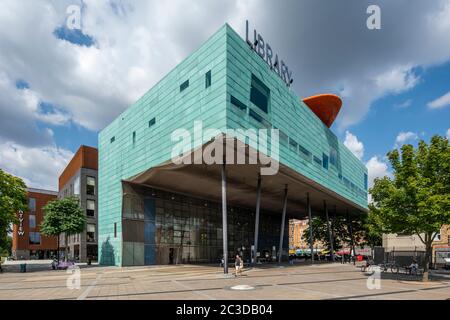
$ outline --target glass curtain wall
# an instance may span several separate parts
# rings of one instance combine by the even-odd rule
[[[155,257],[155,264],[200,263],[219,263],[222,256],[222,219],[221,204],[205,200],[171,193],[135,185],[124,185],[123,219],[144,220],[144,201],[154,201],[154,220],[145,220],[144,224],[155,224],[151,227],[154,240],[144,246],[152,246],[145,249],[146,254],[150,249]],[[250,263],[251,255],[251,249],[254,239],[255,212],[250,209],[228,206],[228,244],[230,261],[236,253],[243,255],[245,261]],[[281,213],[260,212],[259,251],[261,257],[269,251],[271,258],[274,245],[278,249],[281,219]],[[288,248],[288,224],[286,224],[284,246]]]

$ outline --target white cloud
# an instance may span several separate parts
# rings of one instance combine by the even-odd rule
[[[412,101],[413,100],[409,99],[407,100],[406,100],[398,104],[397,104],[393,106],[397,109],[404,109],[408,108],[412,105]]]
[[[22,178],[28,187],[39,188],[53,190],[58,190],[58,178],[62,171],[73,156],[72,152],[67,150],[55,147],[33,148],[24,147],[10,142],[0,143],[0,167],[11,174],[15,175]]]
[[[450,91],[442,96],[428,103],[427,105],[429,108],[430,109],[440,109],[445,107],[450,106]]]
[[[346,131],[344,143],[345,146],[360,160],[363,158],[364,154],[364,147],[363,143],[358,140],[356,136],[352,134],[348,131]]]
[[[415,133],[408,131],[410,132],[401,132],[397,135],[394,148],[395,147],[396,148],[400,147],[404,144],[409,141],[414,141],[418,139],[418,135]]]
[[[391,176],[390,172],[388,170],[388,166],[386,162],[381,159],[377,156],[373,156],[366,164],[366,166],[368,170],[368,181],[369,187],[370,189],[373,185],[376,178],[381,178],[385,176]]]
[[[419,81],[419,77],[415,75],[413,71],[411,66],[398,66],[382,74],[378,75],[375,79],[375,83],[378,89],[381,92],[385,94],[391,92],[396,93],[400,93],[404,91],[408,90],[414,87]]]
[[[446,135],[447,139],[449,139],[450,141],[450,127],[447,131]]]

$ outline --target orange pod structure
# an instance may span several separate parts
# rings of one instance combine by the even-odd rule
[[[342,101],[340,97],[336,95],[332,94],[320,94],[303,99],[303,101],[329,129],[337,117],[337,116],[342,106]]]

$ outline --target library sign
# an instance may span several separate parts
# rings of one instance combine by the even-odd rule
[[[278,54],[274,54],[272,49],[270,45],[264,41],[263,37],[255,29],[253,32],[253,42],[249,37],[249,23],[247,19],[246,24],[246,41],[249,45],[270,67],[286,84],[288,86],[292,85],[293,82],[292,71],[290,71],[288,67],[283,60],[279,60]]]

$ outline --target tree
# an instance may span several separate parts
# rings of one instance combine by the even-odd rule
[[[6,236],[5,239],[1,239],[0,248],[0,256],[11,256],[12,252],[12,239],[10,236]]]
[[[45,213],[43,221],[40,226],[40,229],[43,234],[47,236],[57,236],[58,240],[58,261],[59,259],[59,239],[61,234],[64,234],[65,240],[65,259],[67,262],[68,254],[68,236],[83,232],[86,225],[86,217],[79,205],[79,200],[73,196],[68,198],[60,199],[49,202],[43,209]]]
[[[351,244],[351,234],[349,228],[349,222],[351,223],[354,243],[362,245],[366,244],[372,247],[381,243],[381,235],[375,232],[375,230],[371,224],[370,216],[363,213],[359,213],[357,214],[349,214],[349,221],[347,221],[346,216],[337,216],[333,218],[330,218],[330,223],[331,227],[330,231],[333,235],[333,247],[335,251],[337,251],[342,248],[344,244]],[[314,241],[319,241],[325,244],[328,250],[331,250],[331,248],[326,219],[320,215],[312,218],[313,230],[313,235]],[[308,243],[310,238],[309,227],[304,230],[303,236]]]
[[[393,178],[385,177],[376,179],[373,187],[370,191],[373,201],[370,207],[383,232],[418,236],[425,246],[425,255],[423,280],[428,282],[429,265],[431,261],[432,243],[436,235],[444,224],[450,224],[450,151],[448,139],[438,136],[433,136],[429,146],[424,141],[420,141],[416,150],[412,145],[404,145],[400,151],[394,150],[387,154],[393,170]]]
[[[11,232],[11,225],[18,222],[17,216],[17,212],[21,210],[24,211],[27,209],[27,195],[26,186],[22,179],[9,174],[0,169],[0,241],[2,241],[1,246],[6,245],[4,242],[7,238],[8,233]]]

